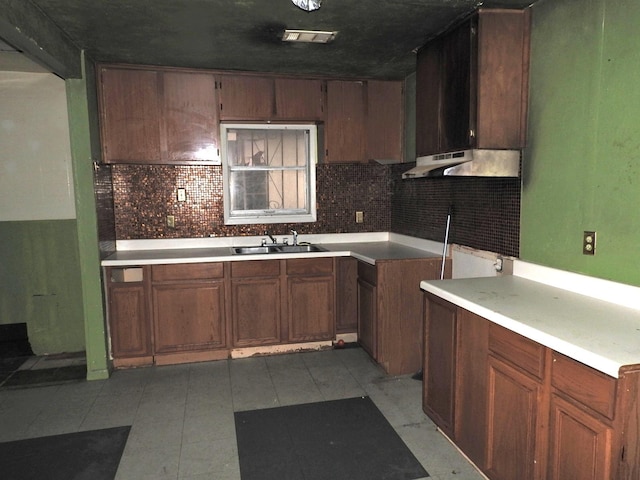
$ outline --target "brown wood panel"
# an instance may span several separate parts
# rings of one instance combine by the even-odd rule
[[[422,366],[422,341],[423,331],[422,292],[418,286],[422,280],[439,278],[441,260],[436,258],[427,259],[383,260],[376,261],[378,279],[377,290],[377,307],[378,331],[380,335],[378,339],[378,361],[389,374],[398,375],[418,372]],[[447,260],[447,272],[450,272],[450,260]]]
[[[241,261],[231,262],[231,274],[232,278],[245,277],[253,277],[276,276],[280,274],[280,260],[253,260],[251,261]]]
[[[282,119],[308,121],[315,120],[323,120],[324,116],[324,100],[323,81],[318,79],[275,78],[276,118]]]
[[[441,95],[441,39],[436,39],[419,50],[417,58],[416,81],[416,152],[417,156],[439,153],[440,149]]]
[[[496,355],[540,379],[543,378],[545,367],[544,363],[545,355],[545,348],[541,345],[494,323],[491,323],[489,329],[489,349]]]
[[[232,318],[233,346],[238,347],[256,346],[280,343],[281,339],[281,310],[280,277],[270,278],[263,278],[249,278],[232,280]],[[250,263],[260,263],[258,260]]]
[[[151,355],[151,335],[147,304],[147,293],[143,283],[123,283],[121,284],[111,284],[109,288],[109,330],[111,341],[112,354],[114,358],[141,357]]]
[[[525,146],[526,124],[526,100],[528,96],[529,10],[488,9],[480,11],[478,22],[478,108],[477,112],[478,148],[519,148]]]
[[[333,272],[333,257],[327,257],[325,258],[302,258],[286,260],[286,270],[288,275],[308,275],[329,274]]]
[[[358,311],[357,315],[358,321],[358,341],[360,345],[373,359],[377,361],[378,357],[377,347],[378,343],[377,322],[377,295],[375,285],[368,282],[363,278],[358,278],[357,283],[357,305]]]
[[[376,266],[367,263],[363,261],[358,261],[358,269],[357,273],[359,278],[367,282],[372,285],[377,285],[377,270]]]
[[[168,161],[210,162],[219,159],[219,123],[215,83],[217,78],[212,74],[204,73],[165,71],[162,75],[162,116],[165,128],[166,157]]]
[[[542,387],[539,382],[497,358],[490,355],[488,359],[488,373],[487,386],[488,390],[487,421],[487,440],[486,471],[491,480],[532,480],[535,474],[536,448],[540,446],[536,443],[540,411],[538,406],[542,400]]]
[[[403,81],[385,81],[367,80],[367,134],[366,159],[390,159],[402,161],[404,120],[403,95]]]
[[[366,124],[365,87],[362,81],[342,81],[332,80],[327,82],[327,105],[325,127],[326,161],[331,163],[358,162],[365,162]]]
[[[560,397],[553,395],[551,400],[548,474],[545,478],[549,480],[564,480],[573,478],[583,480],[612,480],[611,471],[612,429],[606,424],[589,415],[583,410],[566,401]]]
[[[222,348],[226,347],[226,339],[224,297],[224,282],[220,280],[206,283],[192,285],[186,284],[164,285],[155,285],[151,288],[153,292],[155,353],[162,353],[191,350]]]
[[[159,82],[158,73],[154,71],[100,67],[99,72],[99,101],[103,154],[103,162],[157,163],[161,160],[160,123],[160,108],[158,96]]]
[[[246,75],[222,75],[220,79],[219,97],[220,105],[220,119],[251,120],[271,120],[275,114],[275,100],[274,79],[270,77],[265,77]]]
[[[288,317],[288,341],[295,342],[330,340],[335,337],[335,315],[334,282],[333,276],[296,276],[287,279],[288,297],[287,313]]]
[[[614,419],[615,409],[616,379],[558,353],[554,352],[553,357],[551,384],[560,391],[610,419]]]
[[[214,263],[202,263],[180,264],[152,265],[152,282],[178,281],[183,280],[187,281],[219,278],[223,277],[223,262],[218,262]]]
[[[455,420],[455,436],[456,442],[469,458],[478,466],[483,467],[486,451],[486,441],[487,367],[489,321],[466,310],[457,308],[457,364]]]
[[[336,260],[336,333],[348,333],[357,331],[358,323],[358,299],[357,294],[358,260],[352,257],[338,257]]]
[[[456,375],[457,363],[457,308],[453,305],[427,293],[424,297],[425,301],[425,315],[423,389],[423,408],[425,412],[449,437],[454,438],[455,404]]]

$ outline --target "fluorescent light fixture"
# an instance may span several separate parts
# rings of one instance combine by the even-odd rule
[[[338,32],[336,31],[322,31],[300,30],[294,30],[286,29],[283,34],[282,39],[283,41],[294,42],[317,43],[328,43],[335,39]]]

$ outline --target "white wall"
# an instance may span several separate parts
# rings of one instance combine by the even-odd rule
[[[65,82],[51,73],[0,71],[0,221],[48,220],[53,219],[75,219],[75,210]]]

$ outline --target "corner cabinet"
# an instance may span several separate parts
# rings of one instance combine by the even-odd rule
[[[358,267],[358,338],[360,344],[374,360],[380,364],[387,373],[394,375],[416,373],[422,368],[422,296],[418,286],[422,280],[439,278],[441,263],[440,258],[415,258],[399,260],[378,260],[374,266],[359,260]],[[450,260],[447,260],[445,272],[450,279]]]
[[[428,155],[469,148],[514,149],[522,148],[525,144],[527,107],[530,18],[529,10],[489,9],[480,9],[470,17],[430,42],[419,50],[417,59],[416,82],[416,146],[418,156]]]
[[[423,410],[441,429],[476,465],[491,480],[531,479],[536,480],[638,480],[640,474],[640,364],[621,367],[619,378],[610,377],[429,293],[425,293],[425,333],[423,399]]]

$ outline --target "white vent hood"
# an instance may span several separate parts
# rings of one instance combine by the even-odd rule
[[[416,166],[402,175],[402,179],[408,179],[425,177],[456,176],[499,177],[518,177],[520,164],[520,150],[504,150],[472,149],[420,157],[416,158]]]

